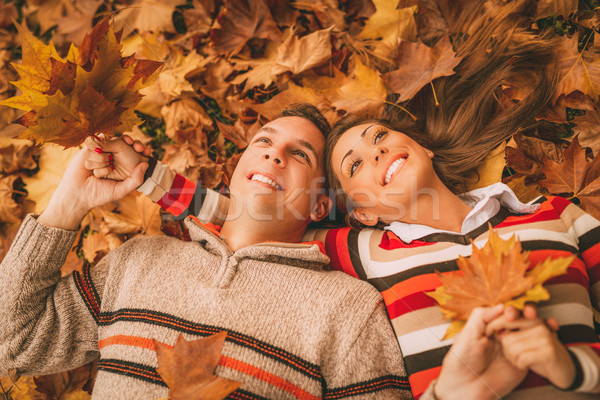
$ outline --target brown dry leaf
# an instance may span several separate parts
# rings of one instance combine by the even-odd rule
[[[557,162],[562,161],[562,154],[563,150],[560,144],[544,140],[538,137],[533,137],[520,134],[515,134],[513,137],[514,141],[506,146],[506,155],[507,165],[516,172],[516,177],[525,176],[527,184],[533,183],[543,178],[543,174],[540,168],[543,164],[544,157],[548,157]]]
[[[63,16],[55,21],[57,28],[56,33],[53,37],[54,43],[62,43],[66,42],[75,43],[79,43],[83,38],[86,33],[92,30],[92,23],[97,10],[102,3],[102,0],[78,0],[71,3],[62,3],[69,7]]]
[[[20,220],[19,223],[13,224],[0,224],[0,262],[2,261],[9,249],[20,227]]]
[[[241,120],[237,120],[234,126],[224,124],[218,121],[217,120],[217,125],[221,134],[227,139],[231,141],[240,149],[245,149],[256,132],[261,126],[259,121],[257,121],[253,124],[244,124]]]
[[[187,29],[188,34],[205,36],[209,32],[212,22],[211,14],[213,10],[211,10],[210,4],[203,4],[207,2],[205,1],[193,0],[193,8],[187,9],[183,12],[184,21]]]
[[[198,172],[198,178],[202,184],[202,186],[211,189],[215,188],[222,183],[225,177],[224,172],[224,164],[220,164],[208,163],[209,164],[200,165]]]
[[[149,236],[154,235],[164,235],[160,230],[161,221],[160,212],[160,206],[153,202],[147,197],[136,191],[134,191],[118,202],[117,212],[110,212],[103,208],[97,209],[104,219],[103,224],[102,232],[109,232],[115,234],[144,234]]]
[[[547,158],[544,159],[544,165],[541,170],[546,175],[546,179],[539,181],[539,185],[552,194],[567,194],[570,196],[577,197],[581,203],[581,208],[596,218],[600,218],[600,153],[591,161],[587,162],[585,149],[581,147],[577,138],[575,138],[567,149],[563,152],[563,162],[559,164]]]
[[[282,110],[289,105],[295,103],[309,103],[314,105],[322,111],[323,109],[328,107],[327,101],[322,95],[311,89],[298,86],[291,82],[289,82],[287,89],[282,91],[267,102],[262,104],[248,104],[249,107],[258,113],[271,120],[278,116],[281,111]]]
[[[560,79],[556,92],[556,98],[563,94],[568,95],[577,90],[591,97],[595,103],[600,100],[600,56],[591,51],[587,51],[580,53],[578,50],[578,39],[576,35],[570,39],[565,36],[561,38],[557,51],[559,57]]]
[[[70,371],[50,375],[34,377],[33,379],[36,386],[36,390],[42,394],[44,399],[60,399],[69,400],[90,399],[89,395],[81,390],[86,383],[95,373],[95,368],[93,363],[82,366]]]
[[[241,383],[214,375],[214,371],[219,361],[227,333],[224,331],[217,334],[197,340],[186,341],[180,333],[175,346],[172,347],[153,340],[157,355],[159,368],[158,366],[157,371],[169,388],[169,399],[176,400],[223,399],[239,387]]]
[[[160,118],[160,111],[163,105],[179,98],[183,93],[190,92],[195,92],[192,84],[186,79],[186,75],[190,72],[205,66],[208,60],[194,51],[185,56],[177,51],[172,52],[166,61],[163,69],[152,85],[140,90],[140,94],[144,96],[141,100],[136,109],[157,118]]]
[[[26,185],[26,189],[28,193],[28,198],[36,203],[34,212],[39,213],[45,209],[52,195],[56,189],[69,163],[79,150],[78,148],[63,149],[57,145],[49,143],[42,147],[38,163],[40,169],[38,173],[30,177],[23,177],[23,180]]]
[[[578,0],[539,0],[537,6],[536,15],[534,19],[536,20],[550,16],[561,16],[565,18],[563,19],[568,19],[569,15],[577,11],[578,7]]]
[[[4,2],[0,2],[0,28],[6,28],[13,24],[12,20],[18,18],[18,14],[13,2],[6,3]]]
[[[253,38],[266,39],[275,41],[279,41],[281,33],[272,17],[270,12],[263,0],[250,1],[248,0],[225,0],[224,5],[221,9],[210,32],[210,38],[212,46],[219,54],[231,56],[239,53],[248,41]]]
[[[136,0],[128,4],[117,6],[119,11],[115,18],[116,30],[123,29],[125,36],[129,35],[134,29],[139,33],[143,33],[149,31],[175,32],[172,20],[172,15],[176,6],[185,4],[185,0]]]
[[[273,71],[278,55],[278,45],[274,42],[270,42],[266,47],[264,53],[264,57],[254,59],[246,61],[236,61],[236,69],[240,70],[249,69],[237,75],[231,82],[232,84],[237,85],[245,83],[244,90],[245,91],[258,87],[268,88],[275,78]],[[289,34],[287,30],[285,35]]]
[[[537,302],[549,299],[550,295],[542,285],[546,280],[565,273],[575,256],[548,259],[538,264],[532,270],[528,256],[528,252],[523,252],[520,241],[516,239],[514,235],[508,240],[504,240],[490,227],[489,240],[481,250],[472,242],[472,255],[467,258],[460,256],[457,262],[460,273],[454,272],[444,274],[436,272],[443,285],[427,294],[438,302],[445,318],[455,320],[443,339],[450,337],[457,332],[456,325],[462,325],[468,318],[473,309],[477,307],[488,307],[500,304],[511,305],[518,309],[523,309],[526,302]]]
[[[525,184],[526,176],[515,178],[505,181],[505,182],[509,187],[515,194],[520,201],[524,203],[528,203],[537,198],[544,195],[537,190],[537,184],[529,185]]]
[[[12,139],[9,140],[0,138],[0,172],[7,175],[24,170],[32,170],[36,168],[37,164],[34,158],[39,158],[40,152],[40,147],[34,147],[31,141]]]
[[[74,247],[69,252],[63,265],[61,268],[61,276],[64,277],[70,274],[74,271],[82,272],[83,264],[83,260],[78,257]]]
[[[309,34],[299,39],[293,32],[278,48],[277,60],[271,72],[276,75],[288,71],[295,75],[310,69],[323,63],[331,58],[331,32],[333,27],[321,30]]]
[[[229,186],[233,173],[242,155],[243,154],[239,153],[227,159],[224,164],[224,171],[223,169],[224,175],[223,180],[226,185]]]
[[[195,89],[198,89],[205,94],[215,100],[221,105],[226,97],[230,87],[230,83],[226,81],[231,74],[235,71],[234,66],[222,57],[217,59],[212,59],[211,62],[207,63],[205,68],[202,72],[202,79],[197,79],[197,75],[193,72],[188,73],[186,77],[193,85]]]
[[[100,232],[94,232],[96,233],[89,232],[87,236],[82,240],[82,249],[84,257],[87,261],[91,263],[95,263],[102,257],[110,251],[110,244],[107,239],[105,234]]]
[[[339,9],[339,5],[337,0],[303,0],[305,1],[293,3],[295,9],[312,12],[320,23],[321,27],[331,27],[341,31],[346,29],[345,16],[344,12]]]
[[[16,175],[10,175],[0,179],[0,223],[19,223],[22,219],[24,215],[23,205],[14,200],[14,195],[19,193],[15,188],[21,181],[20,177]],[[20,193],[24,195],[24,192]]]
[[[354,70],[350,74],[344,85],[338,88],[322,92],[340,116],[347,114],[351,114],[368,108],[373,109],[383,104],[387,95],[387,91],[381,75],[375,70],[364,65],[358,57],[354,57],[355,65]]]
[[[448,38],[445,37],[438,41],[435,47],[431,48],[419,42],[402,42],[399,47],[399,54],[395,61],[399,66],[399,68],[385,75],[389,86],[394,92],[400,94],[398,102],[409,100],[422,88],[438,77],[454,75],[454,69],[460,62],[463,57],[457,57]]]
[[[9,377],[0,377],[0,382],[6,391],[10,388],[10,392],[8,400],[46,400],[46,397],[36,390],[36,386],[33,380],[34,378],[30,376],[24,376],[19,379],[16,386]],[[0,399],[5,400],[1,396]]]
[[[166,135],[173,139],[175,138],[176,131],[192,128],[203,127],[212,125],[212,121],[203,108],[192,98],[186,97],[162,107],[161,114],[165,121],[166,125]]]

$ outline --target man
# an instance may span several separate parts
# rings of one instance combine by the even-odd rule
[[[0,268],[0,376],[15,368],[20,374],[46,374],[73,368],[99,358],[94,395],[103,398],[155,399],[167,396],[168,389],[156,371],[158,363],[152,339],[172,346],[181,332],[188,341],[226,330],[227,338],[215,374],[243,384],[230,398],[244,399],[285,398],[411,398],[400,353],[377,290],[342,273],[322,271],[329,260],[315,243],[299,243],[308,223],[325,217],[332,204],[323,191],[316,196],[314,182],[323,182],[324,119],[311,106],[302,106],[293,114],[276,119],[260,129],[241,158],[230,183],[231,199],[227,213],[240,215],[226,220],[220,232],[191,218],[186,221],[193,242],[164,237],[134,238],[109,254],[94,268],[60,279],[60,269],[83,217],[94,207],[119,199],[142,183],[146,163],[139,164],[123,182],[96,178],[85,166],[91,151],[84,148],[72,161],[45,211],[38,217],[28,215]],[[184,188],[176,196],[191,196]]]

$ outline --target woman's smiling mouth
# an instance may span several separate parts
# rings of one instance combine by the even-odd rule
[[[404,163],[408,157],[408,155],[402,155],[392,163],[387,170],[386,174],[383,181],[383,185],[387,185],[391,180],[395,172],[397,172],[401,167]]]

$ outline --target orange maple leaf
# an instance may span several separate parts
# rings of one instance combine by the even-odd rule
[[[226,330],[208,337],[191,341],[186,341],[181,333],[176,343],[172,348],[153,339],[157,354],[159,367],[157,371],[169,388],[169,399],[173,400],[184,399],[188,400],[203,399],[212,399],[217,400],[225,398],[242,384],[213,374],[220,358],[221,352],[227,334]]]
[[[523,252],[521,244],[514,236],[505,241],[490,227],[489,240],[482,249],[477,248],[472,241],[472,254],[469,258],[460,256],[457,262],[460,272],[445,274],[435,271],[443,284],[434,291],[426,293],[438,302],[445,318],[454,320],[446,333],[444,340],[458,333],[475,307],[486,307],[503,304],[522,310],[527,302],[537,302],[549,299],[549,292],[541,285],[548,279],[565,273],[575,256],[548,259],[532,268],[528,256],[528,252]]]
[[[544,157],[542,171],[546,175],[546,179],[539,181],[538,184],[552,194],[567,194],[580,200],[582,209],[599,219],[600,217],[600,156],[598,153],[593,160],[588,162],[586,158],[586,150],[580,146],[577,136],[563,154],[563,162],[559,163]]]
[[[121,55],[120,32],[115,33],[108,19],[104,19],[83,39],[79,48],[72,45],[65,61],[58,55],[52,43],[45,45],[24,27],[17,25],[23,44],[23,64],[13,64],[21,77],[14,85],[23,91],[22,95],[3,100],[0,104],[27,111],[17,122],[28,128],[19,137],[34,140],[39,143],[52,142],[68,147],[77,146],[89,135],[99,132],[110,134],[128,131],[141,122],[134,113],[134,109],[141,99],[137,91],[149,84],[155,76],[162,63],[148,60],[139,60]]]

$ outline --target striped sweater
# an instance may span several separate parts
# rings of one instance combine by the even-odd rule
[[[329,261],[317,244],[261,243],[232,252],[218,235],[190,218],[186,220],[192,239],[190,243],[162,236],[132,239],[103,258],[96,267],[61,279],[60,269],[76,235],[72,232],[44,226],[28,215],[0,267],[0,376],[13,369],[24,375],[41,375],[71,369],[99,358],[99,370],[92,397],[110,399],[155,399],[167,397],[168,388],[157,372],[158,362],[152,338],[171,347],[181,332],[188,341],[226,330],[227,336],[215,374],[243,383],[228,399],[330,399],[343,398],[382,399],[411,398],[410,391],[399,351],[379,293],[369,285],[339,272],[322,271]]]
[[[318,240],[324,243],[333,268],[370,283],[382,293],[389,316],[405,359],[405,363],[413,393],[417,399],[425,393],[430,397],[429,385],[439,374],[443,358],[454,340],[441,340],[449,324],[433,300],[424,293],[435,290],[441,283],[435,274],[435,270],[445,273],[458,270],[457,261],[459,255],[467,256],[471,254],[470,238],[480,248],[488,239],[488,221],[505,239],[514,234],[522,241],[524,250],[531,251],[529,258],[533,265],[549,257],[577,256],[565,275],[548,281],[545,285],[551,294],[551,299],[538,305],[540,317],[555,317],[561,325],[559,337],[577,357],[583,369],[583,382],[575,392],[564,392],[553,387],[544,379],[531,372],[525,380],[508,398],[513,399],[545,398],[544,400],[559,399],[598,398],[587,393],[600,393],[600,344],[594,330],[593,307],[600,310],[600,223],[575,205],[560,197],[537,199],[540,207],[536,213],[524,215],[513,214],[503,208],[489,220],[467,234],[435,233],[407,243],[403,242],[392,232],[373,229],[355,230],[348,228],[308,231],[303,240]],[[176,179],[168,179],[158,184],[149,180],[145,182],[176,206],[171,208],[187,213],[187,204],[195,204],[198,210],[202,209],[205,218],[218,222],[224,217],[222,212],[211,216],[207,210],[226,210],[227,199],[210,194],[205,204],[196,196],[183,197],[179,195],[186,180],[180,176]],[[158,163],[158,170],[167,168]]]

